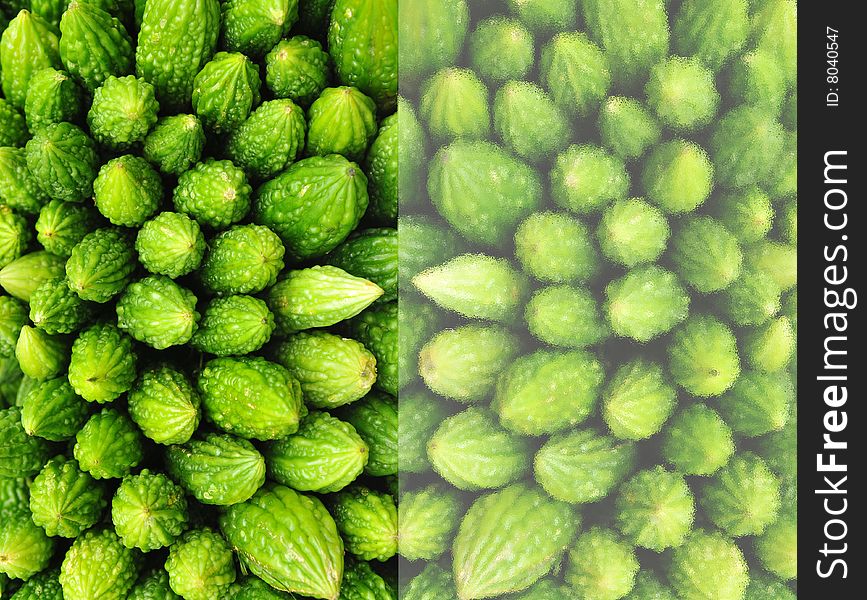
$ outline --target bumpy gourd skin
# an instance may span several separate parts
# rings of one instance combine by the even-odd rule
[[[3,477],[0,481],[0,510],[11,508],[27,508],[29,501],[29,485],[27,480],[22,478],[11,478]]]
[[[618,600],[632,589],[639,564],[632,546],[622,540],[612,531],[597,526],[580,535],[569,552],[569,559],[564,576],[567,583],[581,597],[596,600]]]
[[[210,249],[201,267],[200,274],[202,282],[208,290],[219,295],[257,293],[274,284],[278,274],[283,268],[284,247],[279,237],[266,227],[254,225],[243,225],[234,227],[217,235],[210,243]]]
[[[795,401],[795,392],[790,376],[778,373],[765,373],[757,371],[744,371],[729,391],[720,398],[719,409],[724,418],[734,431],[744,437],[758,437],[783,428],[788,420],[791,407]]]
[[[26,507],[13,506],[0,509],[0,573],[16,579],[28,579],[47,567],[53,553],[54,543],[39,526],[34,523]]]
[[[760,107],[744,106],[734,108],[719,119],[712,134],[710,146],[719,181],[726,186],[736,188],[757,185],[774,176],[775,170],[779,168],[779,162],[785,146],[785,136],[783,127],[775,118]]]
[[[439,395],[464,403],[474,403],[486,398],[493,390],[500,373],[513,361],[519,350],[518,339],[508,330],[499,326],[484,326],[471,324],[454,329],[447,329],[439,332],[422,346],[418,355],[418,371],[427,386]],[[402,301],[399,307],[405,307],[407,303]],[[407,327],[401,324],[400,332]]]
[[[157,209],[162,198],[163,191],[162,182],[157,172],[142,158],[130,155],[125,155],[109,161],[102,166],[94,183],[94,202],[102,215],[109,219],[112,224],[130,227],[140,227]]]
[[[584,19],[590,37],[604,49],[609,61],[614,82],[622,89],[633,89],[642,83],[641,79],[651,66],[664,58],[668,51],[670,35],[666,10],[666,3],[662,0],[651,0],[640,4],[629,0],[585,0],[582,4]],[[623,34],[630,31],[630,35]]]
[[[73,202],[82,202],[92,196],[92,185],[97,173],[98,158],[93,140],[76,125],[64,122],[49,125],[38,131],[26,146],[27,166],[44,193],[50,195],[52,199],[58,199]]]
[[[717,71],[726,63],[730,56],[739,50],[747,41],[750,31],[749,3],[742,0],[722,0],[708,5],[700,0],[685,0],[674,16],[672,28],[674,47],[678,54],[685,56],[692,56],[702,61],[713,71]]]
[[[365,560],[375,560],[384,561],[397,553],[397,510],[392,497],[388,494],[369,489],[359,484],[329,497],[332,516],[345,542],[347,551]]]
[[[625,160],[637,159],[641,157],[647,149],[657,143],[661,135],[661,128],[649,110],[638,101],[634,99],[620,96],[611,96],[603,103],[599,113],[598,123],[602,144],[616,155]]]
[[[205,142],[205,135],[200,121],[195,115],[181,114],[161,118],[146,137],[143,146],[143,154],[149,161],[153,163],[164,173],[178,175],[187,170],[200,159]]]
[[[764,460],[750,452],[743,452],[735,457],[713,477],[708,485],[701,492],[701,503],[711,521],[731,536],[758,535],[777,519],[781,504],[779,479],[771,472]]]
[[[344,240],[357,226],[368,205],[367,178],[358,165],[338,155],[330,155],[322,157],[312,157],[296,162],[281,174],[260,187],[254,205],[254,218],[256,222],[268,226],[280,235],[290,257],[298,259],[307,259],[321,256],[333,249]],[[316,232],[310,229],[315,222]]]
[[[200,315],[195,309],[197,298],[192,292],[180,286],[166,276],[154,275],[129,285],[118,301],[116,308],[119,328],[127,332],[135,339],[145,343],[158,350],[188,342],[198,327],[197,323]]]
[[[333,325],[357,315],[382,295],[383,290],[368,280],[351,276],[341,269],[330,266],[317,266],[306,269],[289,271],[286,278],[280,281],[269,290],[267,302],[279,326],[288,332]]]
[[[308,406],[320,408],[334,408],[360,399],[370,390],[376,378],[376,359],[361,343],[323,331],[299,332],[286,338],[274,351],[274,359],[287,368],[300,383],[305,402]]]
[[[692,287],[701,293],[717,292],[729,286],[740,274],[744,255],[735,237],[718,221],[710,217],[695,217],[682,222],[681,229],[673,236],[671,258],[680,277]]]
[[[601,49],[583,34],[577,33],[559,33],[543,48],[540,65],[541,81],[557,105],[570,116],[589,116],[601,103],[611,86],[612,77],[608,59]]]
[[[284,367],[256,356],[233,358],[217,358],[206,363],[199,376],[197,386],[202,398],[203,410],[208,419],[224,431],[250,439],[267,440],[280,438],[297,431],[300,419],[306,413],[299,384]]]
[[[397,299],[398,259],[399,246],[397,229],[384,227],[361,230],[353,234],[342,244],[328,255],[329,263],[353,275],[367,279],[379,285],[385,292],[379,301],[386,302]]]
[[[526,588],[551,570],[557,564],[575,535],[580,519],[568,505],[549,498],[541,491],[523,484],[515,484],[497,492],[483,496],[476,500],[464,517],[453,545],[455,583],[461,598],[495,597],[505,593]],[[523,551],[517,554],[510,551],[520,539]],[[499,526],[490,526],[495,521]]]
[[[26,159],[26,152],[24,148],[0,147],[0,198],[13,209],[28,213],[37,213],[49,200],[48,194],[43,191],[32,174],[28,170]]]
[[[227,50],[241,52],[252,57],[260,57],[273,47],[280,39],[284,32],[288,32],[298,20],[298,0],[231,0],[222,4],[222,44]]]
[[[22,146],[27,140],[29,136],[24,117],[10,104],[4,99],[0,98],[0,146]]]
[[[265,57],[266,73],[266,85],[276,98],[288,98],[304,106],[309,106],[327,86],[330,72],[328,55],[323,49],[321,44],[316,40],[300,35],[278,42]]]
[[[83,331],[73,343],[68,376],[70,382],[77,393],[88,401],[101,403],[110,402],[131,388],[136,372],[136,360],[130,337],[111,324],[96,324]]]
[[[668,332],[687,317],[691,300],[675,274],[655,265],[633,268],[622,277],[611,282],[605,288],[605,310],[610,325],[616,335],[644,343]]]
[[[369,452],[369,458],[364,472],[375,477],[398,474],[398,403],[396,398],[385,393],[374,391],[361,400],[350,404],[335,414],[352,425],[367,445]]]
[[[551,194],[556,204],[577,214],[587,214],[601,210],[613,201],[625,200],[630,186],[630,177],[622,160],[593,145],[573,145],[557,156],[554,167],[550,172]]]
[[[195,76],[213,54],[219,33],[220,6],[217,0],[192,0],[181,2],[174,0],[149,0],[145,5],[136,51],[136,70],[138,75],[154,85],[157,97],[163,108],[169,111],[179,111],[190,105]]]
[[[610,331],[598,314],[594,299],[586,289],[566,286],[552,286],[541,290],[532,297],[527,305],[525,318],[530,334],[549,345],[566,348],[580,348],[597,343],[610,335]],[[437,385],[431,377],[430,365],[426,363],[426,380],[429,385]],[[425,361],[429,360],[430,354],[425,354]]]
[[[659,209],[641,199],[634,198],[628,200],[616,202],[604,210],[596,232],[601,251],[607,258],[628,268],[641,264],[654,262],[665,250],[670,231],[668,221]]]
[[[271,178],[294,162],[304,149],[307,126],[303,110],[289,99],[279,99],[266,102],[254,111],[250,115],[228,138],[226,144],[226,154],[237,165],[245,170],[250,177],[260,180]]]
[[[373,570],[369,563],[361,561],[351,561],[346,566],[340,592],[342,598],[346,600],[363,600],[367,598],[378,598],[384,600],[397,600],[397,593],[395,589]]]
[[[3,93],[7,101],[20,110],[24,108],[28,84],[34,72],[47,67],[61,68],[58,37],[53,26],[42,18],[23,9],[6,27],[0,39],[0,69]]]
[[[251,442],[228,434],[209,434],[201,440],[192,440],[183,445],[175,445],[168,448],[166,454],[166,463],[168,471],[179,483],[202,503],[212,505],[227,506],[246,501],[262,486],[265,480],[265,460]]]
[[[494,410],[499,414],[501,422],[507,429],[526,435],[539,435],[560,431],[581,423],[592,413],[599,396],[604,375],[602,366],[595,356],[587,352],[577,350],[565,352],[540,350],[516,360],[507,370],[498,385],[493,405]]]
[[[144,140],[149,130],[157,121],[159,105],[155,98],[153,86],[142,79],[130,75],[119,78],[111,76],[94,92],[93,102],[87,116],[87,122],[96,141],[112,150],[124,150]]]
[[[49,456],[49,447],[46,441],[40,438],[28,435],[21,422],[21,411],[17,406],[0,410],[0,456],[0,477],[7,478],[25,478],[37,474]]]
[[[381,111],[387,114],[393,109],[397,95],[398,35],[398,0],[337,0],[332,11],[328,35],[329,48],[338,78],[342,84],[355,87],[374,99]]]
[[[98,213],[89,206],[56,200],[52,200],[41,209],[35,226],[38,241],[49,253],[62,257],[69,257],[73,249],[85,236],[96,228],[98,223]]]
[[[534,40],[532,35],[520,21],[500,16],[494,16],[480,22],[469,37],[469,48],[471,64],[481,77],[493,84],[499,84],[509,80],[523,80],[534,64]]]
[[[429,600],[436,598],[456,598],[457,594],[451,572],[445,570],[436,563],[428,563],[422,572],[410,581],[404,591],[404,598],[410,599]]]
[[[434,142],[447,141],[459,138],[468,139],[487,139],[490,135],[489,90],[474,72],[464,68],[451,67],[440,70],[425,83],[418,108],[420,118],[425,122]]]
[[[399,49],[401,81],[418,81],[442,67],[454,64],[461,51],[468,30],[469,12],[466,0],[444,0],[437,2],[418,2],[404,3],[400,5],[400,22]]]
[[[130,590],[127,600],[181,600],[180,596],[178,596],[171,590],[168,573],[161,567],[157,567],[150,572],[142,575],[139,579],[134,587]]]
[[[447,222],[470,242],[488,245],[497,245],[513,232],[516,225],[541,204],[541,184],[536,173],[523,163],[512,157],[499,147],[483,142],[467,142],[459,140],[440,150],[433,160],[428,179],[427,187],[434,205]],[[466,198],[475,198],[473,203],[466,202]]]
[[[397,395],[398,387],[398,311],[398,302],[394,301],[377,306],[372,307],[353,319],[349,324],[349,329],[353,337],[361,342],[376,357],[377,371],[376,387],[392,395]]]
[[[252,353],[260,349],[270,338],[275,326],[274,318],[263,300],[251,296],[237,295],[214,299],[206,306],[203,318],[191,341],[192,345],[202,351],[218,356],[241,355]]]
[[[146,552],[171,545],[186,527],[188,519],[187,504],[183,489],[161,473],[151,473],[147,468],[136,475],[125,477],[117,489],[112,500],[111,515],[115,530],[121,538],[122,543],[129,548],[137,548]]]
[[[449,490],[440,485],[433,484],[428,486],[401,494],[399,512],[399,554],[409,560],[436,560],[449,548],[452,537],[463,515],[464,503],[456,490]]]
[[[353,161],[357,161],[362,158],[377,132],[376,107],[373,101],[353,87],[343,86],[325,89],[307,111],[309,125],[307,147],[308,154],[326,156],[330,154],[340,154]]]
[[[659,465],[651,469],[641,471],[621,486],[617,500],[617,525],[623,535],[631,542],[638,546],[660,552],[670,547],[676,547],[681,545],[693,526],[695,507],[693,496],[683,476],[675,472],[669,472]]]
[[[32,239],[32,235],[29,222],[23,216],[16,213],[8,206],[0,205],[0,268],[20,257],[24,252]]]
[[[296,433],[273,443],[265,451],[270,477],[279,483],[289,486],[296,490],[323,493],[337,492],[353,482],[362,472],[368,460],[368,447],[352,426],[324,412],[312,411],[301,422],[299,429]]]
[[[636,460],[636,450],[634,444],[617,440],[609,436],[600,435],[592,429],[580,429],[553,436],[540,448],[533,461],[535,479],[550,496],[564,502],[579,504],[599,501],[611,494],[634,467]]]
[[[177,211],[188,214],[201,224],[217,229],[222,229],[243,219],[249,210],[252,188],[247,182],[245,174],[230,161],[223,160],[219,161],[209,160],[181,174],[173,194],[173,202]]]
[[[299,0],[231,0],[222,4],[222,44],[227,50],[241,52],[252,57],[259,57],[263,55],[277,43],[285,32],[289,31],[299,18],[298,8]]]
[[[472,407],[445,420],[432,435],[427,445],[428,458],[434,470],[452,485],[461,490],[495,489],[516,481],[526,472],[530,457],[530,450],[526,440],[503,429],[488,410]]]
[[[43,528],[48,535],[75,538],[98,521],[106,504],[105,489],[88,474],[79,469],[76,461],[59,456],[49,460],[31,485],[30,508],[35,523]]]
[[[28,126],[32,132],[45,125],[67,121],[76,121],[81,113],[83,100],[81,90],[77,84],[66,71],[55,69],[50,67],[35,72],[29,83],[24,110]]]
[[[58,579],[60,573],[59,568],[54,568],[43,571],[28,579],[15,594],[20,597],[15,600],[63,600],[63,596],[62,587]]]
[[[674,550],[671,565],[668,571],[668,579],[679,597],[690,598],[711,596],[719,600],[735,600],[743,597],[744,591],[749,581],[747,566],[741,551],[735,544],[720,533],[697,530],[690,535],[684,544]]]
[[[680,472],[689,475],[711,475],[725,465],[734,452],[734,443],[731,430],[716,411],[702,404],[695,404],[682,411],[673,418],[663,441],[662,456]]]
[[[143,459],[142,435],[133,422],[124,414],[113,408],[104,408],[89,419],[77,434],[73,453],[81,468],[97,479],[121,478],[129,474]]]
[[[369,182],[369,205],[366,215],[372,218],[379,223],[392,224],[396,221],[397,215],[399,184],[399,133],[399,117],[395,114],[382,120],[377,136],[370,147],[364,164]]]
[[[72,250],[70,257],[65,266],[68,286],[83,299],[99,303],[105,303],[123,290],[129,281],[136,265],[132,241],[126,233],[116,228],[103,228],[88,234]]]
[[[29,5],[33,13],[40,16],[57,28],[59,25],[61,17],[66,8],[68,3],[63,0],[30,0]],[[93,4],[100,5],[102,1],[98,0]],[[9,4],[8,2],[3,4]]]
[[[586,225],[578,219],[566,214],[546,211],[531,214],[519,224],[515,236],[515,255],[526,273],[543,282],[554,283],[579,282],[584,283],[593,278],[599,269],[599,258],[590,233]]]
[[[66,378],[62,376],[40,382],[23,397],[21,421],[28,435],[36,436],[53,441],[63,441],[72,438],[87,418],[89,410],[86,402],[76,394]]]
[[[236,576],[231,547],[221,536],[209,528],[191,530],[184,534],[179,541],[170,548],[169,556],[165,564],[172,590],[189,600],[207,600],[225,597]]]
[[[195,77],[192,93],[192,107],[202,121],[205,127],[217,133],[227,132],[236,129],[247,117],[252,109],[259,104],[261,83],[257,66],[241,53],[218,52],[202,69]]]
[[[220,518],[221,530],[250,571],[277,589],[325,600],[336,600],[339,596],[344,567],[344,546],[334,521],[320,500],[312,496],[306,496],[280,485],[267,485],[247,502],[230,507]],[[305,530],[307,539],[303,545],[293,531]]]
[[[28,322],[28,312],[26,304],[16,299],[9,296],[0,296],[0,356],[6,357],[10,357],[14,355],[15,347],[21,330]]]
[[[67,70],[84,84],[87,89],[92,92],[106,81],[109,76],[123,76],[133,72],[133,57],[132,40],[120,21],[92,2],[73,1],[63,13],[60,23],[61,36],[59,45],[61,58]]]
[[[729,327],[714,317],[706,315],[696,315],[690,317],[675,333],[668,347],[669,367],[675,382],[691,394],[700,397],[718,396],[730,388],[740,373],[740,363],[735,336]]]
[[[620,439],[635,440],[644,439],[658,433],[674,409],[676,402],[676,390],[668,381],[661,366],[645,359],[636,359],[620,366],[611,376],[602,395],[603,403],[603,417],[611,432]]]
[[[495,130],[510,150],[521,158],[535,163],[564,148],[568,142],[570,135],[569,124],[565,115],[542,89],[534,84],[523,82],[508,82],[497,91],[493,106]]]
[[[135,248],[141,263],[150,272],[176,278],[187,274],[198,268],[204,255],[206,246],[205,239],[197,222],[186,215],[172,212],[163,212],[143,224],[136,237]]]
[[[122,600],[133,585],[137,576],[138,568],[134,551],[124,547],[119,538],[111,529],[91,529],[76,539],[63,561],[61,568],[60,581],[63,588],[64,598],[71,600],[90,600],[94,598],[103,598],[107,600]]]
[[[178,444],[187,442],[196,430],[200,420],[200,397],[187,376],[181,372],[166,366],[160,366],[143,372],[128,393],[128,407],[130,415],[133,420],[147,437],[160,444]]]

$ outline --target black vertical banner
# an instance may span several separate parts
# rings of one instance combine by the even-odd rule
[[[798,588],[800,597],[846,600],[864,597],[865,533],[863,523],[866,453],[865,438],[863,323],[859,295],[863,292],[864,228],[864,120],[863,61],[867,47],[859,13],[863,4],[850,2],[800,2],[798,20],[798,118],[799,244],[798,412],[799,472],[798,519]]]

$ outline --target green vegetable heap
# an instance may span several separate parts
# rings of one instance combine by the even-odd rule
[[[273,600],[303,597],[330,600],[396,600],[397,534],[397,193],[397,0],[0,0],[0,472],[0,598],[68,600]]]
[[[502,598],[512,600],[747,600],[796,598],[796,474],[795,343],[797,327],[796,16],[795,0],[419,0],[401,5],[400,170],[400,491],[401,586],[405,600]]]

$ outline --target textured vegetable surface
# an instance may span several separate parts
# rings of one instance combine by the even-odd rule
[[[343,545],[334,521],[317,498],[300,494],[287,487],[277,485],[264,488],[249,501],[229,508],[220,520],[221,529],[237,550],[240,557],[251,571],[275,588],[316,598],[337,600],[344,567]],[[297,538],[290,533],[302,527],[306,532],[305,541]],[[267,531],[275,531],[280,537],[276,544]]]
[[[165,0],[146,3],[136,50],[136,69],[138,75],[154,85],[158,100],[168,108],[177,110],[186,107],[191,101],[195,76],[214,51],[219,33],[220,8],[217,0],[199,0],[178,3]]]
[[[396,0],[180,0],[0,0],[0,597],[95,600],[286,600],[294,596],[330,600],[396,600],[399,370],[397,213],[401,116],[397,115],[398,7]],[[338,510],[337,495],[368,489],[372,498]]]
[[[792,0],[507,0],[492,2],[418,0],[400,3],[400,74],[397,123],[399,212],[397,337],[399,394],[400,592],[408,600],[506,598],[513,600],[745,600],[797,596],[796,492],[797,368],[794,351],[797,328],[797,5]],[[388,333],[387,300],[378,300],[343,327],[376,355],[379,378],[373,389],[387,391],[389,358],[375,344]],[[513,516],[524,504],[517,488],[564,511],[532,525],[541,507]],[[341,255],[359,235],[332,251],[334,265],[388,287]],[[381,193],[372,191],[365,221],[376,226]],[[365,398],[340,409],[342,419],[365,407]],[[369,339],[359,324],[372,325],[379,336]]]

